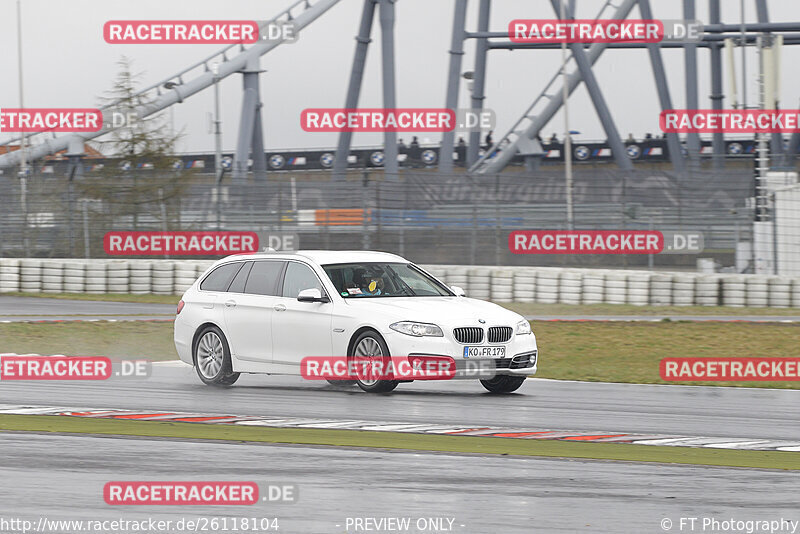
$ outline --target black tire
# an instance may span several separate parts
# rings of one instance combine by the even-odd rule
[[[326,379],[328,383],[334,386],[339,387],[348,387],[355,386],[358,382],[354,380],[336,380]]]
[[[193,360],[196,371],[202,382],[208,385],[221,386],[230,386],[238,380],[240,373],[233,373],[229,346],[226,338],[220,329],[215,326],[206,326],[198,335],[193,347]]]
[[[388,363],[390,356],[388,346],[380,335],[376,331],[369,330],[360,334],[356,339],[352,345],[353,348],[349,356],[360,356],[359,351],[359,347],[364,343],[380,349],[380,353],[385,363]],[[399,382],[395,380],[386,380],[364,381],[358,378],[355,382],[363,391],[371,393],[384,393],[389,392],[395,389]]]
[[[480,380],[481,383],[489,392],[497,394],[504,394],[513,392],[520,388],[526,378],[525,376],[518,377],[516,376],[500,375],[490,379],[484,380]]]
[[[231,373],[223,378],[218,382],[218,385],[225,386],[229,386],[234,384],[240,377],[240,373]]]

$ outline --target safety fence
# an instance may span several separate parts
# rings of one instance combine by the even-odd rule
[[[743,169],[681,176],[661,171],[622,172],[613,170],[588,169],[576,170],[569,200],[562,172],[515,173],[494,176],[444,175],[412,170],[392,179],[379,172],[352,173],[340,181],[325,173],[271,174],[266,180],[234,182],[227,175],[220,186],[206,176],[167,173],[119,174],[96,177],[31,176],[24,182],[0,176],[0,257],[107,257],[102,238],[111,231],[228,231],[279,232],[299,235],[301,249],[377,249],[396,253],[420,263],[480,265],[533,265],[559,267],[695,269],[698,252],[647,255],[643,254],[518,254],[508,248],[509,233],[520,230],[648,230],[703,234],[703,257],[740,272],[753,270],[755,255],[742,244],[753,243],[752,170]]]
[[[469,297],[500,302],[556,303],[569,304],[619,304],[669,306],[800,307],[800,277],[789,277],[729,274],[699,274],[681,272],[533,267],[470,267],[451,265],[421,265],[446,284],[463,288]],[[212,264],[214,260],[151,260],[9,259],[0,259],[0,292],[84,293],[181,294]]]
[[[721,172],[699,171],[681,175],[663,171],[576,170],[569,195],[561,172],[514,173],[486,176],[409,171],[393,177],[376,172],[352,173],[340,180],[327,173],[273,174],[262,180],[225,180],[219,186],[206,176],[162,173],[92,177],[33,176],[22,182],[0,177],[0,257],[63,257],[110,258],[103,239],[110,232],[242,231],[299,236],[294,248],[336,250],[384,250],[425,264],[523,266],[694,271],[702,259],[720,273],[800,276],[800,186],[795,172],[774,172],[756,189],[752,169],[734,168]],[[654,231],[673,236],[661,252],[620,253],[520,251],[508,238],[527,231]],[[680,248],[694,235],[703,246]],[[143,253],[135,251],[124,257],[134,257]],[[154,257],[170,259],[165,253]]]

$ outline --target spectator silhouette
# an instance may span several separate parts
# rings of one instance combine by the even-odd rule
[[[465,141],[463,137],[459,137],[456,149],[458,163],[462,165],[466,163],[466,154],[467,146]]]
[[[414,136],[408,150],[408,157],[409,163],[413,166],[415,166],[421,162],[421,148],[417,136]]]

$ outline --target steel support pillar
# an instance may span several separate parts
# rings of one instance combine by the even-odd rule
[[[371,41],[371,29],[373,22],[375,7],[375,0],[364,0],[359,31],[356,37],[356,46],[345,103],[345,109],[353,109],[357,107],[360,93],[368,48]],[[342,179],[347,169],[349,152],[352,140],[352,132],[348,131],[340,131],[333,169],[333,179]]]
[[[699,109],[698,86],[697,57],[697,45],[688,41],[684,46],[684,67],[685,73],[686,109],[693,110]],[[701,141],[698,133],[689,133],[687,136],[687,143],[689,166],[690,170],[695,171],[700,171],[700,159]],[[696,8],[695,4],[696,0],[683,0],[683,16],[684,20],[696,20]]]
[[[471,169],[472,172],[477,172],[488,174],[500,172],[518,152],[523,138],[532,139],[541,132],[542,128],[547,125],[563,104],[563,92],[560,88],[553,92],[546,105],[535,117],[530,124],[513,141],[490,160],[485,162],[479,170]],[[622,0],[610,19],[625,19],[638,0]],[[607,45],[603,43],[595,43],[589,47],[587,53],[590,63],[594,64],[606,49]],[[573,71],[567,77],[568,94],[571,94],[577,87],[581,80],[581,71]]]
[[[713,42],[710,47],[711,81],[711,93],[710,97],[713,110],[718,112],[723,109],[723,96],[722,51],[722,43],[718,42]],[[723,132],[714,132],[712,139],[712,165],[714,169],[720,169],[724,168],[725,145]],[[720,24],[721,13],[720,12],[720,0],[709,0],[709,20],[710,24]]]
[[[471,103],[470,107],[474,110],[479,110],[483,108],[485,86],[488,46],[488,38],[480,38],[476,40],[476,52]],[[471,131],[469,137],[469,142],[467,150],[467,167],[473,165],[478,159],[479,155],[481,130]],[[480,0],[479,6],[478,27],[478,32],[487,32],[489,27],[489,22],[491,6],[491,0]]]
[[[248,166],[248,159],[252,156],[254,179],[266,179],[266,159],[263,140],[263,126],[261,118],[261,109],[259,76],[262,71],[259,67],[259,58],[252,58],[247,63],[245,68],[241,71],[243,75],[243,100],[236,151],[233,164],[233,180],[238,181],[243,181],[247,178]]]
[[[396,89],[394,51],[395,0],[379,0],[380,4],[381,45],[383,85],[383,108],[388,109],[396,109]],[[384,135],[384,160],[383,165],[386,178],[391,179],[398,179],[398,156],[397,133],[393,131],[387,131]]]
[[[796,132],[791,135],[788,145],[788,149],[784,155],[784,166],[794,166],[794,162],[797,155],[798,149],[800,149],[800,132]]]
[[[771,161],[773,165],[777,162],[781,161],[784,150],[783,141],[783,135],[779,132],[773,132],[771,135],[770,150],[772,157]],[[758,23],[765,24],[769,23],[768,9],[766,0],[755,0]],[[773,74],[778,73],[779,65],[774,64]],[[774,108],[779,109],[779,103],[776,99]],[[771,45],[774,51],[775,42],[773,38]],[[777,56],[773,52],[773,57]]]
[[[445,104],[445,108],[455,110],[458,105],[459,88],[463,55],[466,17],[468,0],[455,0],[453,28],[451,40],[447,90]],[[453,160],[452,156],[455,146],[455,130],[443,133],[438,166],[440,174],[448,174],[453,172]]]
[[[660,103],[662,111],[673,109],[671,98],[662,56],[658,44],[653,43],[648,45],[648,51],[650,58]],[[685,171],[685,163],[681,149],[678,134],[674,133],[667,133],[666,136],[670,159],[674,170],[680,172]],[[652,12],[649,0],[639,0],[639,4],[640,12],[643,18],[648,20],[652,20]]]
[[[605,131],[609,145],[617,165],[624,170],[633,170],[633,165],[628,155],[610,112],[599,85],[594,75],[591,64],[581,43],[573,43],[569,46],[590,96],[598,116]],[[550,0],[557,16],[561,13],[560,8],[562,0]],[[566,19],[574,18],[571,11],[566,11]]]

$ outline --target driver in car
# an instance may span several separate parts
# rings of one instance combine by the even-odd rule
[[[365,269],[357,269],[353,275],[353,283],[360,289],[360,293],[353,296],[377,296],[382,294],[383,284],[383,280],[381,276],[370,273],[369,275]]]

